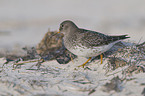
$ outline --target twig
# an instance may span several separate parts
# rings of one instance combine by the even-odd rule
[[[40,60],[38,59],[36,60],[24,61],[18,63],[14,63],[13,66],[13,68],[16,68],[18,65],[22,65],[26,63],[37,62],[41,61],[41,58]],[[16,64],[16,67],[15,66]]]
[[[142,43],[135,46],[139,47],[145,44],[145,42]]]

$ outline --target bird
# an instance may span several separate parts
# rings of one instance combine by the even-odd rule
[[[74,54],[78,56],[89,58],[86,62],[79,66],[77,67],[83,67],[93,58],[91,57],[99,56],[100,54],[101,60],[101,64],[102,62],[103,55],[102,54],[108,50],[115,44],[120,41],[124,39],[131,38],[126,35],[112,36],[106,35],[102,33],[85,29],[81,28],[78,27],[75,23],[70,20],[66,20],[64,21],[60,24],[59,31],[58,33],[62,33],[64,34],[63,41],[64,45],[66,48],[67,49]]]

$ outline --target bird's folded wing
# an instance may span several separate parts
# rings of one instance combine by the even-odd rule
[[[80,41],[82,45],[89,46],[95,46],[93,47],[98,46],[107,45],[112,42],[113,42],[113,39],[109,36],[105,35],[101,33],[96,32],[87,30],[83,30],[84,32],[82,35],[84,36],[81,36]]]

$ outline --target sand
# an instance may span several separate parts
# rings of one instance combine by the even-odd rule
[[[10,95],[19,96],[70,96],[89,96],[87,95],[94,96],[143,96],[143,91],[145,87],[145,80],[144,71],[145,71],[144,67],[145,61],[144,63],[145,56],[144,54],[140,55],[135,50],[139,50],[134,46],[129,46],[129,47],[119,50],[124,50],[124,52],[120,51],[121,52],[118,51],[109,56],[104,58],[103,60],[103,64],[100,64],[100,59],[96,59],[85,66],[85,68],[78,67],[76,66],[80,65],[86,61],[87,59],[83,57],[79,57],[71,61],[67,64],[60,64],[55,60],[47,61],[42,63],[40,67],[35,66],[37,62],[25,63],[21,65],[16,66],[14,61],[7,63],[9,64],[3,64],[6,62],[5,58],[0,58],[0,95],[6,96]],[[117,63],[118,66],[115,66],[113,70],[112,68],[113,67],[108,65],[112,64],[108,61],[115,56],[115,58],[122,58],[118,59],[120,63]],[[135,59],[142,58],[143,59],[138,62],[137,63]],[[134,55],[130,54],[133,51],[129,51],[129,50],[134,50]],[[116,46],[112,48],[118,48],[118,45],[114,45]],[[122,61],[122,59],[125,60],[126,61]],[[132,67],[132,66],[136,66],[137,67]],[[129,52],[125,52],[125,50],[127,51]],[[136,56],[138,55],[138,58]],[[22,62],[24,61],[19,61]]]

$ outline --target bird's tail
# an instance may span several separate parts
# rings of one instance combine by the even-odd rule
[[[111,36],[113,40],[113,41],[126,39],[129,38],[131,38],[126,35],[121,35],[119,36]]]

